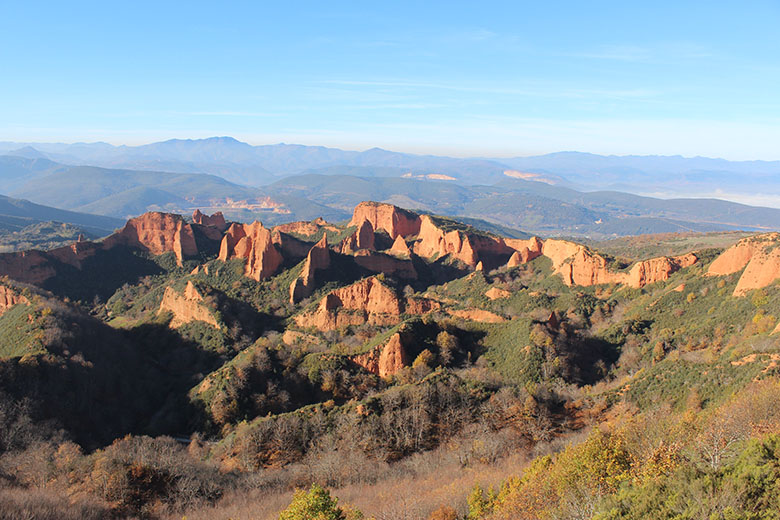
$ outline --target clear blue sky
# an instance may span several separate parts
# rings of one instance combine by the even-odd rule
[[[96,141],[137,144],[163,139],[230,135],[253,144],[291,142],[363,149],[376,146],[403,151],[492,156],[527,155],[563,150],[615,153],[704,155],[740,159],[780,159],[780,2],[393,2],[210,2],[7,2],[0,3],[0,141]]]

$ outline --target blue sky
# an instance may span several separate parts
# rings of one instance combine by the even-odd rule
[[[104,141],[134,145],[163,139],[230,135],[253,144],[287,142],[364,149],[376,146],[395,150],[469,156],[516,156],[572,149],[597,153],[706,155],[736,159],[780,159],[780,2],[423,2],[288,2],[228,2],[122,2],[7,2],[0,4],[0,141]]]

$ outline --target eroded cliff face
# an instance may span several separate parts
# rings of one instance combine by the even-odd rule
[[[327,236],[323,235],[322,239],[308,252],[301,275],[290,285],[290,302],[294,304],[311,295],[316,286],[316,272],[319,270],[324,270],[329,268],[331,263],[330,252],[328,247]]]
[[[339,232],[340,230],[336,227],[330,224],[320,217],[311,221],[300,221],[278,225],[272,228],[272,230],[290,234],[295,234],[307,237],[313,236],[320,232],[320,230],[325,229],[326,231]]]
[[[687,254],[675,257],[660,257],[638,262],[632,266],[624,283],[634,288],[640,288],[652,283],[668,280],[672,274],[681,269],[692,266],[698,262],[698,257],[692,253]]]
[[[12,307],[18,304],[29,304],[30,302],[26,297],[22,295],[16,290],[10,287],[0,284],[0,315],[4,314],[8,310]]]
[[[510,268],[530,261],[542,255],[543,241],[537,237],[533,237],[527,240],[515,239],[504,239],[506,245],[515,250],[515,251],[510,258],[508,265]]]
[[[363,221],[355,232],[347,237],[339,244],[338,249],[342,254],[354,254],[356,251],[364,249],[375,249],[375,236],[374,229],[370,221],[364,219]]]
[[[223,212],[217,212],[210,216],[203,214],[198,208],[193,213],[192,218],[194,223],[203,226],[215,228],[221,232],[224,232],[228,226],[222,213]]]
[[[393,254],[404,256],[408,256],[412,253],[403,237],[399,235],[396,238],[389,251]]]
[[[472,234],[459,230],[443,231],[430,216],[423,215],[417,240],[414,245],[414,252],[419,256],[427,258],[438,258],[449,254],[453,258],[459,260],[471,268],[475,268],[484,257],[498,255],[509,255],[514,251],[501,239],[479,234]]]
[[[260,222],[256,221],[251,224],[232,224],[225,234],[221,244],[218,259],[225,261],[234,258],[246,259],[245,275],[257,281],[264,279],[276,274],[283,261],[283,257],[274,244],[271,231],[266,228]]]
[[[374,230],[384,230],[389,234],[391,239],[395,239],[398,236],[409,236],[418,234],[420,229],[420,217],[414,213],[389,204],[366,201],[359,204],[354,210],[349,226],[354,226],[358,227],[362,225],[363,221],[369,221]]]
[[[196,255],[198,251],[193,233],[192,227],[179,215],[155,212],[150,212],[129,220],[121,230],[105,239],[103,243],[105,248],[110,248],[120,244],[134,248],[146,250],[155,255],[173,251],[176,256],[177,260],[180,265],[185,257]]]
[[[767,287],[780,278],[780,233],[768,233],[743,239],[729,248],[713,261],[708,270],[707,274],[713,276],[729,275],[744,270],[732,295],[736,296],[743,296],[751,290]]]
[[[584,286],[603,284],[621,284],[636,288],[641,288],[648,284],[668,280],[671,275],[679,270],[690,266],[698,262],[698,257],[692,253],[675,257],[659,257],[635,263],[629,271],[614,271],[609,268],[607,260],[584,246],[571,242],[560,240],[549,239],[543,242],[542,254],[551,259],[553,266],[553,271],[561,275],[565,284],[571,286],[575,285]]]
[[[0,253],[0,275],[5,275],[14,280],[21,282],[39,285],[57,274],[51,258],[46,253],[34,250],[20,252],[8,253]]]
[[[187,285],[183,294],[181,294],[171,287],[166,287],[163,298],[158,313],[172,312],[173,317],[170,323],[170,328],[177,328],[194,321],[202,321],[215,328],[219,329],[220,327],[212,311],[203,303],[204,297],[190,281]]]
[[[379,346],[364,354],[351,357],[352,361],[366,369],[368,371],[382,377],[388,377],[393,375],[403,368],[410,365],[411,361],[407,349],[404,344],[404,337],[400,331],[389,338],[385,344]]]
[[[366,323],[381,325],[392,325],[400,322],[400,316],[404,313],[421,314],[438,308],[438,303],[423,299],[412,299],[404,300],[398,297],[394,290],[384,284],[376,277],[372,276],[345,287],[332,291],[323,298],[315,311],[298,315],[295,320],[300,327],[314,327],[322,331],[333,330],[349,325],[358,325]]]

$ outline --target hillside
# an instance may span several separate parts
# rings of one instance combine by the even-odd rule
[[[205,139],[178,139],[138,146],[114,146],[102,143],[53,144],[49,143],[0,143],[0,153],[50,160],[71,165],[88,165],[116,169],[152,170],[182,173],[205,173],[220,176],[232,182],[254,186],[269,184],[276,178],[310,173],[378,177],[399,177],[408,173],[416,175],[445,174],[461,185],[489,185],[511,177],[540,181],[559,187],[567,187],[585,191],[608,190],[642,194],[701,197],[715,195],[714,187],[733,200],[746,200],[759,194],[777,197],[780,193],[778,161],[732,161],[701,157],[659,156],[606,156],[576,152],[561,152],[528,157],[480,158],[461,158],[403,153],[374,148],[362,152],[315,146],[283,144],[253,146],[230,137],[213,137]]]
[[[696,490],[681,484],[689,480],[728,498],[735,514],[751,515],[759,504],[775,504],[780,388],[780,234],[663,235],[584,245],[562,239],[510,238],[448,218],[375,202],[360,202],[348,222],[336,224],[320,219],[267,226],[196,212],[189,218],[158,212],[144,213],[101,241],[80,241],[48,252],[0,253],[0,404],[5,414],[0,422],[0,500],[10,508],[23,507],[16,497],[35,489],[43,504],[60,511],[75,507],[99,516],[166,518],[277,518],[297,487],[328,494],[314,485],[327,486],[345,502],[372,518],[512,518],[520,507],[533,518],[579,514],[599,518],[645,518],[651,502],[692,517],[719,505],[714,499],[694,500]],[[767,485],[751,480],[760,471]]]

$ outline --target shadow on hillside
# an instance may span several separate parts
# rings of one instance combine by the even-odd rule
[[[163,325],[144,325],[128,331],[118,331],[88,316],[65,316],[64,327],[56,330],[48,329],[43,332],[51,341],[50,353],[32,358],[13,358],[0,361],[0,388],[19,401],[29,400],[39,419],[53,419],[66,430],[71,438],[86,449],[97,448],[127,434],[186,434],[202,421],[202,412],[189,402],[186,394],[207,373],[221,363],[217,355],[202,349],[195,343],[186,341]]]

